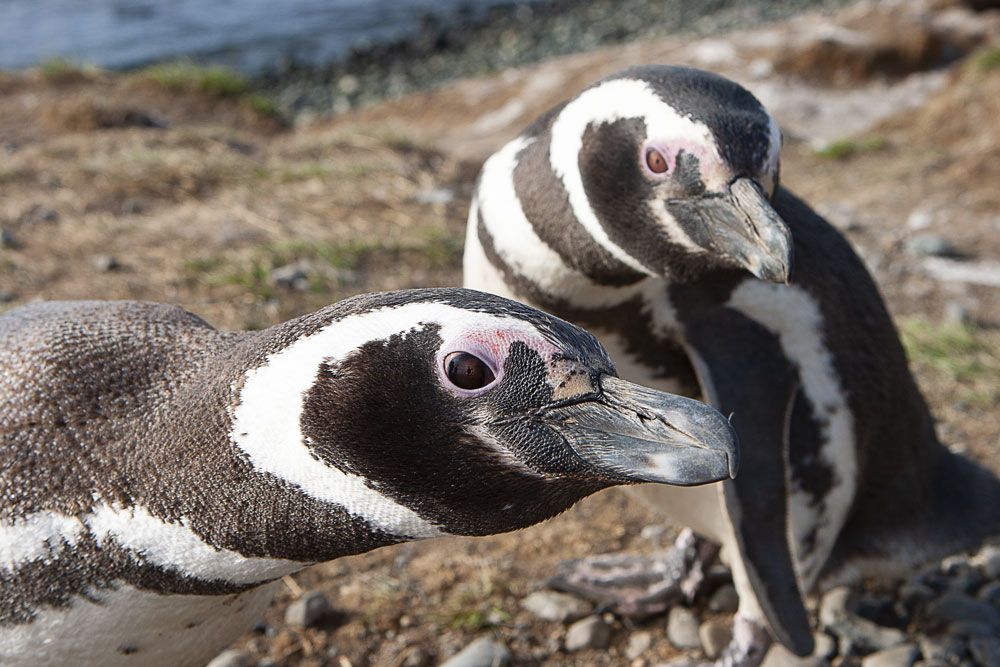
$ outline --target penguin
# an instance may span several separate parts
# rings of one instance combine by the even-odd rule
[[[732,476],[738,464],[735,434],[725,417],[703,404],[618,380],[611,360],[593,337],[573,325],[498,297],[452,287],[357,296],[266,330],[222,332],[180,307],[142,302],[41,302],[0,315],[0,665],[203,665],[259,618],[281,577],[312,564],[409,540],[451,535],[486,535],[519,529],[553,516],[588,494],[612,485],[646,482],[701,484]]]
[[[931,558],[970,547],[998,531],[1000,486],[994,476],[944,447],[936,438],[932,417],[910,373],[903,348],[874,282],[843,236],[779,182],[781,135],[777,123],[749,91],[720,76],[687,67],[651,65],[630,68],[602,79],[540,117],[484,162],[469,213],[464,258],[464,285],[525,302],[589,329],[611,353],[623,378],[665,391],[702,398],[731,417],[741,442],[742,474],[721,484],[685,490],[638,486],[633,492],[696,534],[683,533],[677,544],[707,556],[720,544],[740,597],[732,641],[717,664],[755,667],[775,639],[798,655],[809,655],[815,643],[802,596],[822,586],[905,570]],[[690,596],[702,564],[688,560],[690,569],[676,582]],[[569,583],[586,589],[586,573]]]

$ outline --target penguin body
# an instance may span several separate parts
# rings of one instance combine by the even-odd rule
[[[731,476],[737,463],[734,436],[726,419],[705,405],[621,382],[600,345],[584,331],[521,305],[464,289],[385,293],[357,297],[261,332],[220,332],[181,308],[136,302],[35,303],[0,315],[0,648],[0,663],[7,665],[201,665],[209,660],[257,619],[270,600],[274,580],[311,564],[408,540],[448,535],[486,535],[520,528],[548,518],[601,487],[638,481],[696,484]]]
[[[722,77],[684,67],[648,66],[629,69],[597,82],[539,119],[485,162],[470,210],[464,262],[465,284],[523,301],[589,328],[614,356],[622,377],[665,390],[703,398],[731,417],[742,441],[741,475],[720,485],[696,489],[634,488],[649,504],[721,545],[740,595],[736,640],[721,661],[727,664],[756,665],[771,641],[764,635],[741,641],[740,622],[763,628],[797,654],[809,654],[814,643],[801,595],[819,583],[830,583],[893,567],[898,571],[936,555],[970,546],[999,529],[993,507],[1000,494],[995,478],[944,448],[935,437],[932,419],[909,372],[902,346],[873,281],[844,238],[804,203],[778,184],[780,136],[776,123],[750,93]]]

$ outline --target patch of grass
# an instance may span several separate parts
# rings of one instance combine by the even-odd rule
[[[185,274],[210,286],[235,285],[253,295],[255,300],[263,302],[274,298],[290,288],[274,283],[273,274],[274,269],[303,261],[304,275],[309,293],[328,294],[349,280],[349,272],[363,265],[373,253],[394,251],[377,240],[358,239],[336,242],[318,242],[302,239],[296,239],[258,246],[247,256],[228,260],[221,257],[201,257],[185,260],[181,268]]]
[[[287,167],[282,169],[277,172],[279,179],[286,182],[309,179],[315,177],[321,177],[328,176],[331,172],[330,168],[325,165],[316,163],[310,164],[303,164],[292,167]]]
[[[511,618],[511,614],[504,609],[501,600],[494,596],[492,586],[485,589],[477,589],[463,588],[458,594],[451,597],[447,604],[447,611],[439,616],[436,620],[439,624],[451,630],[461,630],[476,632],[495,627],[505,622]]]
[[[10,168],[8,169],[0,168],[0,184],[9,184],[33,178],[34,172],[27,168],[20,167],[18,168]]]
[[[979,332],[975,326],[966,324],[936,324],[920,319],[914,318],[902,322],[900,334],[909,358],[916,364],[928,366],[958,381],[969,382],[990,376],[1000,381],[1000,358],[980,337]]]
[[[882,150],[888,146],[888,142],[885,138],[877,137],[872,137],[859,140],[843,139],[830,142],[824,146],[815,150],[815,154],[821,157],[838,160],[843,160],[861,153]]]
[[[422,246],[421,250],[430,268],[435,269],[442,269],[458,265],[464,248],[464,237],[442,227],[430,227],[422,231]]]
[[[262,115],[277,118],[280,114],[277,103],[274,99],[267,95],[259,93],[252,93],[247,96],[247,102],[253,110]]]
[[[41,62],[38,66],[38,70],[44,79],[51,82],[58,83],[65,83],[75,81],[79,81],[87,78],[87,66],[81,63],[72,61],[63,57],[52,57]]]
[[[976,70],[982,73],[988,72],[997,69],[1000,65],[1000,44],[981,51],[976,54],[973,59],[973,65]]]
[[[248,93],[250,85],[246,77],[232,69],[220,66],[205,66],[183,61],[153,65],[140,71],[138,76],[154,82],[161,86],[170,90],[182,90],[195,91],[218,97],[235,97]]]

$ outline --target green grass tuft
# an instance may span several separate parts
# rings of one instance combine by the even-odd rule
[[[204,66],[189,62],[180,61],[154,65],[140,71],[139,76],[171,90],[181,90],[196,91],[219,97],[236,97],[247,93],[251,87],[246,77],[232,69],[220,66]]]
[[[880,137],[866,138],[868,139],[856,140],[845,139],[833,141],[818,149],[815,152],[818,156],[830,159],[840,160],[849,158],[861,153],[882,150],[888,146],[888,141]]]
[[[977,71],[985,73],[997,69],[1000,65],[1000,44],[986,49],[977,53],[974,57],[973,62],[974,66]]]
[[[980,339],[976,327],[966,324],[936,324],[920,319],[913,318],[903,322],[900,333],[905,348],[909,357],[914,363],[925,365],[942,372],[959,381],[969,381],[983,377],[986,372],[1000,372],[1000,362]]]

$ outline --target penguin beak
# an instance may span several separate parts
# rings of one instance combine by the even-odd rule
[[[667,208],[682,225],[696,243],[707,250],[723,255],[762,280],[779,283],[789,283],[792,259],[792,246],[790,232],[786,224],[769,203],[760,186],[751,179],[742,176],[731,183],[729,193],[724,195],[714,193],[695,198],[668,200]]]
[[[546,416],[579,456],[605,476],[628,482],[656,482],[684,486],[706,484],[735,476],[739,463],[737,436],[729,421],[713,408],[697,401],[639,386],[609,375],[600,377],[600,392],[595,399],[557,406],[546,411]]]

